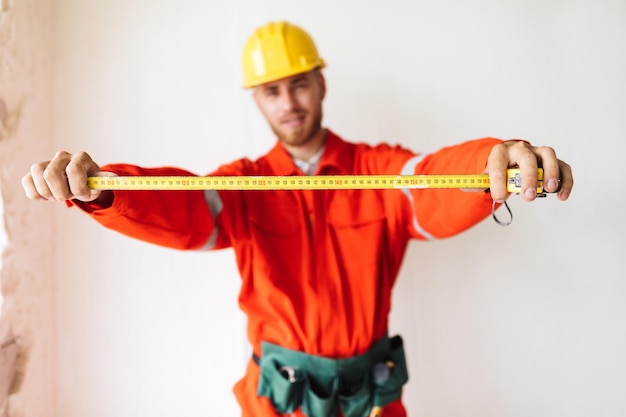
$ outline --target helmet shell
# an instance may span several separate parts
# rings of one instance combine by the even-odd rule
[[[256,29],[248,39],[243,49],[242,57],[243,73],[243,88],[251,88],[269,82],[306,72],[318,68],[324,67],[325,63],[318,53],[317,47],[308,33],[298,26],[285,21],[268,23]]]

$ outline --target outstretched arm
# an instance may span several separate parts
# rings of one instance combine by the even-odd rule
[[[34,200],[65,201],[68,206],[76,206],[104,226],[134,238],[163,246],[184,250],[209,249],[218,246],[211,237],[217,233],[214,215],[209,206],[210,199],[214,198],[213,194],[206,195],[202,190],[182,191],[144,191],[140,193],[129,191],[103,191],[93,190],[88,187],[87,177],[94,176],[137,175],[194,175],[188,171],[173,167],[151,168],[143,168],[126,164],[105,165],[101,168],[86,152],[73,153],[59,152],[50,160],[33,164],[30,170],[22,179],[22,184],[27,196]]]
[[[411,190],[412,200],[412,209],[414,213],[412,235],[424,238],[440,238],[454,235],[472,226],[491,214],[493,201],[501,202],[507,199],[507,169],[519,166],[522,178],[522,190],[521,197],[526,201],[535,200],[538,181],[538,166],[544,169],[544,191],[555,192],[560,200],[566,200],[571,192],[573,185],[572,171],[570,166],[557,158],[553,148],[542,146],[533,146],[522,140],[501,140],[493,138],[483,138],[440,149],[436,152],[423,157],[415,168],[415,174],[463,174],[488,173],[490,177],[490,193],[478,192],[460,192],[456,190]]]

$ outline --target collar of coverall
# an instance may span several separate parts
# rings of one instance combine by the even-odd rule
[[[318,173],[322,175],[346,175],[350,173],[352,168],[351,165],[352,157],[348,150],[348,144],[341,139],[329,129],[326,129],[327,137],[324,151],[319,162]],[[267,158],[275,175],[285,176],[302,174],[295,164],[292,158],[283,146],[279,140],[272,150],[268,153]]]

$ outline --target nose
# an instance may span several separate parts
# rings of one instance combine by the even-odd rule
[[[294,93],[291,89],[284,89],[280,95],[280,106],[281,110],[285,112],[289,112],[298,109],[298,102]]]

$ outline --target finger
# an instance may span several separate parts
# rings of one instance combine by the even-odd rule
[[[73,195],[70,190],[66,172],[66,168],[71,158],[71,154],[64,151],[59,151],[44,169],[41,176],[53,198],[59,201],[71,199]],[[44,184],[39,184],[42,189]]]
[[[553,148],[547,147],[536,147],[536,153],[540,160],[543,170],[543,187],[546,192],[552,193],[557,191],[559,187],[560,173],[559,161]]]
[[[506,172],[508,167],[509,161],[508,151],[506,145],[498,144],[493,147],[488,158],[487,169],[490,181],[490,192],[494,201],[500,202],[504,201],[508,197],[507,186],[507,176]]]
[[[36,186],[31,173],[30,172],[23,176],[21,181],[26,197],[33,200],[45,200],[49,199],[40,194]]]
[[[35,199],[43,199],[47,200],[55,198],[54,197],[44,177],[44,172],[51,161],[44,161],[42,162],[33,164],[30,169],[30,171],[25,178],[30,180],[34,189],[30,188],[29,190],[25,189],[29,197]],[[23,180],[23,186],[30,187],[30,184],[24,184],[24,178]]]
[[[81,201],[91,201],[95,200],[105,193],[113,194],[111,190],[102,190],[90,189],[90,193],[88,198],[80,197]],[[104,171],[99,171],[88,176],[97,177],[117,177],[118,175],[112,172]]]
[[[86,152],[80,152],[73,155],[65,170],[66,170],[69,188],[73,196],[82,201],[90,201],[96,199],[100,194],[100,190],[93,190],[88,187],[87,180],[88,176],[93,175],[101,171],[99,167]]]
[[[73,196],[80,200],[85,201],[89,200],[91,196],[91,191],[87,184],[87,178],[90,174],[99,170],[99,168],[93,161],[89,155],[84,152],[80,152],[73,155],[65,168],[69,188]]]
[[[560,175],[561,181],[560,185],[561,187],[557,195],[560,201],[564,201],[568,199],[573,187],[574,183],[572,171],[570,165],[564,162],[559,160]]]
[[[538,167],[537,156],[531,147],[523,142],[519,142],[520,146],[514,146],[515,151],[513,155],[515,161],[519,167],[521,179],[522,197],[525,201],[532,201],[536,198],[538,183]]]
[[[73,197],[81,201],[86,202],[94,200],[98,198],[102,190],[94,190],[89,188],[86,183],[87,181],[87,176],[79,175],[68,175],[68,181],[69,187]],[[84,178],[84,181],[81,179]]]

